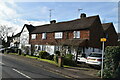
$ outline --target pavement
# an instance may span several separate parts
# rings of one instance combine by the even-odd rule
[[[61,67],[61,68],[53,64],[51,64],[47,62],[41,61],[36,59],[30,58],[28,58],[24,56],[14,55],[9,54],[5,54],[3,55],[11,58],[13,58],[22,62],[31,64],[31,65],[39,67],[44,69],[44,70],[58,75],[63,76],[66,78],[73,79],[90,79],[88,80],[92,79],[90,80],[95,79],[100,79],[95,75],[95,71],[98,72],[94,69],[85,68],[75,67],[71,67],[65,68]]]

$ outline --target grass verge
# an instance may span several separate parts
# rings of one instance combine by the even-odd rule
[[[25,57],[36,59],[42,61],[47,62],[51,64],[58,65],[55,61],[50,60],[46,59],[42,59],[34,56],[26,55]]]
[[[54,65],[58,66],[58,65],[55,61],[46,59],[42,59],[34,56],[27,55],[25,56],[22,54],[18,56],[22,56],[29,58],[37,59],[38,60],[50,63],[50,64],[54,64]],[[75,68],[73,66],[63,65],[63,67],[68,68]],[[19,55],[17,53],[10,53],[8,54],[15,55]],[[5,54],[7,54],[6,52]]]

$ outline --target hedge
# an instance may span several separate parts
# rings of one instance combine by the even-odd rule
[[[65,65],[72,66],[76,66],[77,65],[75,61],[73,60],[74,56],[72,54],[68,54],[64,56],[63,64]]]
[[[39,57],[43,59],[47,59],[50,54],[45,51],[40,51],[39,53]]]
[[[105,48],[105,54],[104,67],[104,72],[103,77],[106,78],[119,78],[120,74],[120,46],[109,46]]]

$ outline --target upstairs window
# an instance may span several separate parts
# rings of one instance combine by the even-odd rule
[[[73,38],[80,38],[80,31],[75,31],[73,32],[74,36]]]
[[[63,32],[56,32],[55,35],[55,39],[61,39],[63,36]]]
[[[46,39],[47,38],[46,33],[42,33],[42,39]]]
[[[31,37],[31,39],[36,39],[36,34],[32,34]]]

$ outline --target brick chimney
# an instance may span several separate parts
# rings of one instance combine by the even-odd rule
[[[81,13],[80,18],[85,18],[86,16],[86,14],[85,13]]]
[[[50,24],[52,24],[56,23],[56,20],[52,20],[51,22],[50,20]]]

